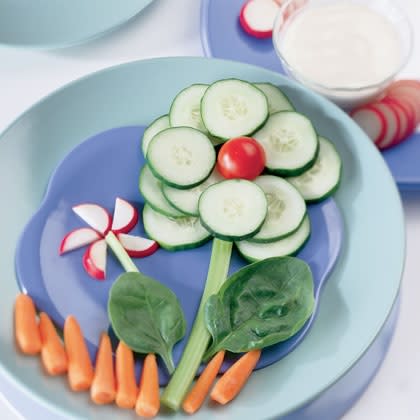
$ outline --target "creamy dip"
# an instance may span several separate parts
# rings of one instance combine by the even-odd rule
[[[379,13],[362,4],[349,1],[341,1],[334,3],[306,7],[287,23],[280,46],[284,58],[293,69],[305,79],[330,88],[334,87],[351,88],[364,86],[380,83],[398,69],[401,59],[401,41],[398,33],[391,21]]]

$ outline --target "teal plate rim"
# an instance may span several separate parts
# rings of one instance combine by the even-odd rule
[[[194,57],[153,59],[118,65],[76,80],[47,96],[25,112],[0,134],[0,189],[6,193],[10,202],[20,202],[11,217],[17,219],[22,226],[16,226],[2,218],[0,228],[10,240],[1,256],[7,281],[2,284],[5,316],[0,322],[0,342],[4,350],[0,356],[0,371],[21,389],[52,410],[65,415],[76,416],[99,409],[65,390],[61,391],[54,380],[38,380],[42,376],[37,361],[17,355],[12,340],[12,306],[17,287],[12,280],[14,275],[12,264],[15,246],[20,229],[40,203],[51,170],[71,147],[102,129],[134,123],[143,124],[166,111],[175,93],[190,82],[206,82],[229,76],[258,81],[267,81],[281,85],[301,109],[311,117],[320,133],[334,140],[344,160],[343,184],[336,197],[343,214],[347,233],[342,256],[323,292],[320,312],[312,330],[302,344],[282,362],[254,374],[249,385],[233,404],[220,410],[203,411],[197,418],[223,418],[238,414],[245,418],[255,418],[255,410],[264,405],[264,413],[257,412],[269,418],[284,415],[300,407],[330,387],[355,364],[370,346],[386,321],[399,290],[404,263],[405,240],[402,208],[397,189],[383,159],[360,129],[340,110],[326,100],[278,74],[254,66],[227,61]],[[25,181],[33,187],[23,192],[9,186],[6,177],[16,165],[16,158],[23,163],[15,175],[15,186]],[[112,407],[96,413],[110,419],[116,412]],[[271,399],[256,390],[267,388],[267,383],[271,383]],[[32,146],[34,137],[40,139],[46,151]],[[148,98],[147,104],[140,113],[139,98]],[[62,100],[70,101],[64,107],[58,107]],[[50,392],[58,392],[53,403]],[[81,117],[77,124],[72,123],[75,116]],[[32,180],[36,176],[38,180],[35,187]],[[45,159],[40,163],[34,156]],[[61,142],[56,141],[59,132]]]
[[[111,0],[106,0],[109,4],[81,1],[77,4],[73,1],[71,7],[74,12],[69,11],[62,11],[69,5],[56,0],[53,5],[50,0],[45,0],[41,3],[37,3],[34,10],[30,5],[19,4],[19,0],[0,7],[0,13],[3,9],[3,17],[0,16],[0,45],[9,48],[25,48],[37,50],[50,50],[68,48],[90,42],[116,30],[137,17],[143,10],[151,4],[154,0],[130,0],[120,3],[116,3]],[[16,25],[16,14],[21,15],[20,19],[30,19],[31,23],[26,25],[21,22]],[[2,18],[12,26],[9,30],[6,24],[2,24]],[[102,7],[101,13],[97,14],[98,6]],[[79,22],[82,15],[83,25]],[[45,18],[45,23],[40,21]],[[28,9],[26,12],[20,9]]]

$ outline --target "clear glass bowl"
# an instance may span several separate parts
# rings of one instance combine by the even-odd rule
[[[341,107],[345,109],[352,109],[364,103],[370,102],[380,95],[407,63],[412,51],[413,41],[413,36],[411,24],[394,0],[291,0],[287,0],[280,8],[273,30],[273,43],[277,54],[281,61],[286,74],[297,81],[328,98]],[[340,2],[349,2],[349,1],[367,6],[377,12],[384,16],[393,24],[400,39],[401,51],[401,59],[398,67],[393,69],[384,79],[374,84],[357,86],[358,87],[332,86],[326,86],[319,83],[306,77],[290,65],[284,56],[283,51],[284,39],[287,32],[294,19],[308,7],[336,4]]]

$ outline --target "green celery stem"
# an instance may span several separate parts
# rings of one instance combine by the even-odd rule
[[[136,266],[130,257],[125,250],[116,236],[112,231],[109,231],[105,238],[107,243],[123,267],[127,272],[140,272]]]
[[[210,340],[210,335],[205,325],[204,316],[204,311],[205,305],[209,297],[218,292],[222,285],[226,280],[230,262],[232,247],[232,242],[229,242],[215,238],[213,242],[211,258],[205,287],[197,314],[192,329],[190,336],[179,363],[175,371],[162,395],[161,399],[162,403],[174,410],[178,410],[189,389],[199,367],[203,356]]]

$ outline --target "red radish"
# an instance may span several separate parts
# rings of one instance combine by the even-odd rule
[[[248,0],[243,6],[240,12],[239,19],[242,28],[249,34],[257,38],[268,38],[272,36],[272,33],[275,19],[279,9],[279,5],[273,0]]]
[[[111,216],[106,209],[96,204],[87,203],[77,205],[72,208],[75,213],[91,227],[103,235],[105,235],[110,229],[112,220]]]
[[[389,104],[379,102],[371,105],[380,112],[385,117],[387,124],[387,129],[385,135],[381,140],[377,142],[377,146],[381,149],[388,148],[393,142],[397,140],[400,132],[400,125],[399,116],[393,108]]]
[[[94,242],[86,251],[83,257],[83,266],[88,274],[95,279],[100,280],[104,280],[106,271],[107,249],[106,241],[102,238],[101,240]]]
[[[117,235],[122,245],[130,256],[135,258],[142,257],[146,257],[154,253],[160,247],[156,241],[141,237],[137,236],[129,235],[122,233]]]
[[[89,244],[97,240],[101,239],[101,235],[96,231],[90,228],[80,228],[72,231],[67,234],[63,239],[60,245],[59,251],[60,255],[65,253],[79,248]]]
[[[115,204],[113,219],[111,230],[116,234],[121,233],[126,233],[130,231],[137,224],[138,220],[138,213],[137,209],[128,202],[120,198],[117,198]]]
[[[374,108],[370,105],[365,105],[353,111],[350,115],[354,120],[362,129],[375,144],[379,142],[384,138],[387,128],[387,123],[385,117],[378,110]]]
[[[402,100],[409,102],[414,109],[416,117],[416,126],[420,121],[420,82],[415,80],[401,80],[391,84],[388,88],[386,92],[388,96],[396,97]]]
[[[395,98],[389,97],[385,97],[380,101],[389,105],[398,113],[400,121],[400,129],[397,140],[392,144],[397,144],[411,134],[414,128],[414,116],[412,112],[410,112],[410,108],[406,106],[399,101]]]

